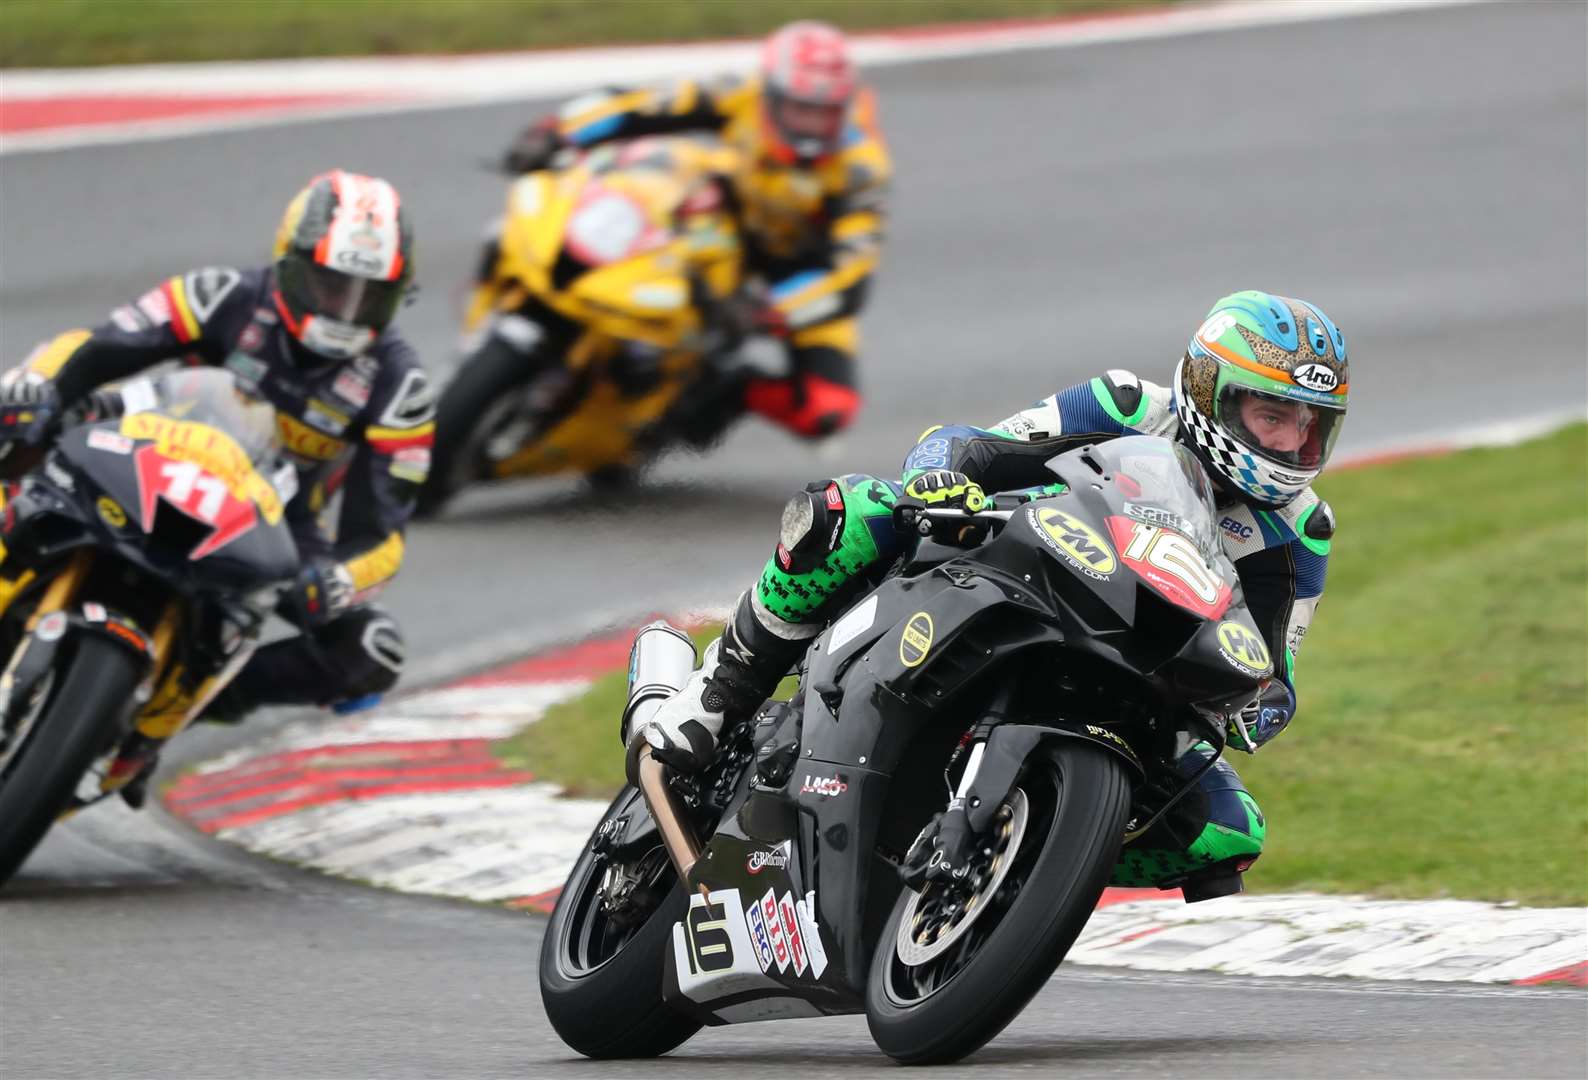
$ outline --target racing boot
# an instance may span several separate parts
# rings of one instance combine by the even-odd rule
[[[638,753],[642,746],[649,746],[655,757],[678,771],[691,773],[706,769],[715,758],[718,739],[726,723],[746,720],[771,694],[808,643],[809,637],[792,639],[779,636],[762,625],[752,607],[751,593],[744,593],[721,637],[707,647],[700,667],[693,672],[681,690],[663,703],[651,719],[637,730],[625,734],[627,770],[632,782],[637,776]]]

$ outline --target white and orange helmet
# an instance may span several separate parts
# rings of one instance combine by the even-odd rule
[[[396,191],[387,181],[337,169],[316,176],[289,204],[276,236],[274,248],[276,280],[275,304],[289,332],[306,349],[329,360],[343,360],[366,351],[392,319],[413,274],[413,235]]]
[[[771,34],[764,46],[759,70],[764,93],[764,123],[773,156],[786,161],[811,161],[834,153],[840,146],[847,121],[848,110],[860,84],[844,33],[829,24],[809,20],[794,22]]]

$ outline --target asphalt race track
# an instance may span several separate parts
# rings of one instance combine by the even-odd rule
[[[1112,366],[1162,380],[1213,298],[1255,286],[1314,299],[1344,327],[1356,359],[1353,415],[1341,449],[1364,449],[1458,426],[1588,405],[1584,366],[1588,7],[1543,3],[1478,6],[1063,50],[1043,50],[884,68],[875,76],[899,172],[888,261],[865,324],[867,411],[841,446],[810,449],[750,422],[710,459],[668,461],[641,493],[603,504],[569,483],[467,495],[444,521],[413,528],[405,574],[390,594],[421,673],[644,608],[729,602],[768,554],[778,505],[800,483],[838,471],[890,471],[926,424],[995,421],[1034,398]],[[135,816],[116,805],[60,828],[0,899],[0,1072],[7,1076],[372,1076],[734,1075],[792,1065],[857,1075],[888,1069],[857,1017],[706,1031],[668,1061],[630,1066],[573,1061],[542,1020],[533,968],[541,922],[502,910],[387,895],[257,862],[184,830],[156,812]],[[423,296],[402,320],[438,372],[449,367],[456,285],[469,273],[479,229],[501,202],[502,182],[477,166],[545,103],[456,109],[14,156],[0,160],[0,358],[11,364],[48,333],[92,320],[171,273],[201,264],[263,261],[282,204],[310,174],[335,164],[392,178],[417,216]],[[1588,1014],[1578,993],[1527,990],[1143,975],[1067,969],[1002,1037],[974,1059],[977,1073],[1582,1076]],[[186,753],[234,738],[206,733]]]

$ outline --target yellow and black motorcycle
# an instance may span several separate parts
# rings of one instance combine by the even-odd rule
[[[15,477],[0,487],[0,732],[0,885],[14,873],[56,820],[128,787],[152,768],[156,748],[191,723],[246,662],[282,592],[296,577],[300,558],[283,509],[296,489],[296,471],[281,459],[273,408],[241,393],[225,370],[206,368],[174,372],[122,388],[123,416],[69,427],[42,456],[6,443],[5,471]]]
[[[733,419],[734,381],[728,359],[739,340],[736,299],[742,280],[742,244],[722,178],[732,173],[734,151],[707,137],[671,136],[604,145],[560,167],[523,176],[512,184],[498,240],[491,247],[465,319],[466,356],[441,398],[430,478],[420,497],[420,513],[433,513],[466,485],[503,478],[582,474],[598,484],[629,478],[669,444],[710,442]]]

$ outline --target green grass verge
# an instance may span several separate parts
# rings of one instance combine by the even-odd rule
[[[665,0],[274,0],[227,0],[7,0],[0,4],[0,67],[62,66],[346,55],[459,52],[756,36],[795,18],[822,18],[850,30],[955,21],[1037,17],[1065,13],[1152,6],[1151,0],[696,0],[687,4]]]
[[[1588,904],[1588,484],[1588,427],[1580,425],[1521,448],[1480,450],[1339,474],[1318,484],[1341,520],[1326,593],[1297,667],[1302,708],[1295,726],[1250,761],[1235,761],[1269,819],[1269,839],[1253,882],[1263,889],[1367,890],[1387,896],[1456,896],[1540,904]]]
[[[1588,686],[1588,427],[1580,425],[1522,448],[1472,451],[1331,475],[1318,487],[1343,522],[1331,560],[1328,590],[1298,666],[1303,705],[1297,724],[1255,757],[1231,756],[1267,815],[1270,839],[1248,885],[1257,890],[1360,892],[1403,897],[1451,896],[1545,904],[1588,904]],[[623,780],[616,728],[624,697],[624,675],[616,672],[501,747],[507,759],[586,796],[608,796]]]

